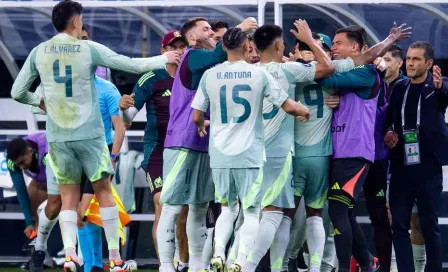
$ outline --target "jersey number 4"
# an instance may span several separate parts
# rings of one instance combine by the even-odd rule
[[[70,65],[65,66],[65,76],[63,77],[60,76],[60,71],[59,60],[55,60],[53,64],[53,70],[54,80],[56,83],[60,83],[65,84],[66,97],[71,97],[73,96],[72,91],[72,66]]]
[[[305,103],[310,106],[317,106],[317,118],[323,118],[324,102],[324,98],[322,89],[320,85],[318,84],[313,84],[306,86],[303,90]],[[311,92],[315,92],[315,94],[316,98],[314,100],[311,96]]]
[[[232,90],[232,98],[235,103],[244,106],[244,112],[242,116],[232,118],[232,121],[236,123],[241,123],[247,120],[250,115],[251,111],[251,107],[249,101],[239,96],[241,91],[252,91],[251,87],[246,84],[242,84],[238,85],[235,85]],[[227,101],[226,92],[227,86],[223,85],[220,89],[220,98],[221,118],[221,122],[224,124],[228,123],[227,105]]]

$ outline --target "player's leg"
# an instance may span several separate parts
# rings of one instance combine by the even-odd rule
[[[221,206],[220,204],[215,202],[216,201],[210,201],[209,203],[209,207],[207,213],[206,219],[207,237],[202,254],[202,259],[204,263],[204,265],[207,270],[210,268],[210,264],[211,260],[213,257],[213,248],[214,230],[216,225],[216,221],[220,213]]]
[[[389,272],[391,264],[392,242],[392,232],[390,226],[386,204],[387,179],[388,161],[387,159],[385,160],[376,160],[370,169],[363,189],[366,201],[366,205],[370,218],[374,234],[374,244],[380,263],[380,272]]]
[[[37,181],[33,180],[32,180],[28,186],[27,188],[27,192],[30,199],[30,206],[31,214],[34,220],[38,221],[38,216],[37,211],[38,207],[47,199],[47,191],[45,187],[45,184],[38,183]]]
[[[214,245],[215,249],[211,264],[213,271],[219,272],[223,272],[225,268],[226,258],[225,252],[227,243],[228,243],[232,235],[235,220],[237,219],[240,207],[237,200],[237,195],[235,191],[235,182],[232,174],[231,169],[212,169],[213,179],[215,186],[215,202],[216,202],[221,204],[221,212],[216,222],[215,230]]]
[[[420,221],[418,214],[418,209],[415,203],[412,210],[411,221],[411,240],[413,252],[415,271],[418,272],[423,272],[425,268],[426,262],[426,256],[425,243],[422,232],[421,228]]]
[[[330,160],[329,156],[323,157],[314,157],[302,158],[299,163],[305,168],[308,169],[308,181],[304,195],[305,200],[307,217],[306,222],[306,236],[310,259],[309,271],[314,272],[320,271],[321,264],[323,256],[326,238],[326,236],[322,217],[324,205],[325,205],[328,191],[329,182]]]
[[[236,221],[234,225],[234,239],[228,254],[226,265],[229,269],[231,265],[235,263],[237,258],[239,246],[240,237],[240,233],[239,231],[244,221],[244,216],[243,212],[242,205],[239,205],[240,207]],[[216,234],[216,229],[215,231],[215,236]]]
[[[360,193],[367,174],[369,169],[369,164],[364,161],[356,159],[335,159],[331,177],[330,189],[328,198],[329,200],[329,214],[334,227],[336,250],[339,262],[339,272],[350,272],[353,242],[356,242],[359,249],[363,249],[359,254],[357,261],[363,265],[369,262],[369,255],[366,256],[364,249],[367,245],[362,245],[355,241],[353,235],[353,228],[358,228],[356,220],[351,220],[349,210],[353,205]]]
[[[282,158],[269,158],[265,164],[263,170],[263,180],[262,184],[263,188],[261,201],[262,213],[257,235],[253,246],[248,256],[245,266],[245,271],[254,272],[263,257],[267,253],[273,242],[283,218],[283,208],[294,208],[294,198],[292,188],[292,156]],[[283,248],[283,254],[274,259],[271,258],[271,269],[275,269],[275,264],[277,264],[277,269],[281,269],[281,265],[287,245],[282,246],[277,244],[276,248]],[[280,236],[288,235],[289,241],[289,233],[277,234]],[[286,240],[279,237],[278,241]],[[271,256],[273,252],[271,250]]]
[[[398,271],[415,271],[413,260],[412,248],[409,233],[412,207],[415,201],[415,196],[413,192],[412,186],[409,186],[409,180],[405,172],[397,170],[393,173],[391,178],[389,190],[389,202],[392,221],[392,226],[393,242],[397,263]]]
[[[57,218],[61,209],[62,203],[58,185],[52,169],[50,165],[47,165],[46,169],[47,183],[47,192],[48,196],[47,200],[47,204],[44,210],[39,213],[38,229],[37,233],[36,242],[34,249],[32,253],[32,259],[30,265],[30,270],[33,272],[38,272],[43,270],[43,265],[47,249],[47,242],[53,228],[57,222]]]
[[[177,218],[176,223],[176,237],[178,242],[179,252],[179,262],[177,268],[178,271],[188,271],[189,263],[188,240],[188,238],[186,230],[188,213],[189,209],[188,205],[186,205],[182,207],[182,211],[181,212]]]
[[[301,248],[302,248],[305,241],[306,229],[306,215],[304,199],[296,196],[295,201],[297,208],[295,209],[285,209],[284,215],[292,219],[292,224],[290,230],[290,239],[285,253],[284,262],[283,260],[282,270],[290,270],[294,271],[298,269],[297,262],[298,256]]]
[[[208,209],[208,204],[214,197],[214,189],[210,165],[209,154],[200,152],[189,151],[188,164],[188,168],[189,175],[187,182],[189,186],[188,190],[189,194],[186,198],[186,200],[189,205],[186,230],[187,230],[189,254],[189,267],[191,272],[198,272],[205,269],[202,259],[202,252],[205,244],[207,232],[206,225],[206,217]]]
[[[162,205],[160,203],[160,192],[153,194],[153,201],[155,209],[155,219],[153,223],[152,231],[152,235],[156,252],[157,258],[159,259],[158,245],[157,238],[157,229],[160,218],[161,213],[162,209]]]
[[[120,271],[124,269],[131,270],[137,269],[135,262],[124,262],[121,258],[119,250],[120,246],[120,242],[119,233],[120,229],[119,216],[119,210],[112,193],[110,178],[114,172],[110,160],[110,155],[108,147],[103,136],[93,139],[73,142],[74,148],[79,159],[82,164],[83,170],[87,177],[92,183],[93,189],[100,206],[99,210],[109,250],[110,272]]]
[[[58,183],[62,202],[61,211],[59,215],[59,220],[66,258],[64,266],[65,271],[76,271],[79,266],[77,262],[76,246],[77,236],[77,222],[78,218],[77,213],[77,209],[80,197],[80,186],[82,170],[82,166],[73,147],[73,142],[67,142],[63,143],[53,142],[48,144],[49,146],[49,164],[54,173]]]
[[[438,220],[438,215],[437,211],[440,204],[440,198],[443,187],[442,169],[435,162],[429,166],[422,167],[419,173],[419,178],[420,182],[417,183],[417,197],[418,215],[422,233],[424,238],[426,253],[426,266],[425,271],[442,272],[442,242]],[[422,251],[419,255],[423,255]]]
[[[234,180],[237,193],[243,207],[244,221],[240,230],[240,242],[237,259],[235,264],[231,266],[230,271],[240,271],[244,265],[255,240],[259,225],[261,195],[261,188],[263,177],[263,169],[232,169],[235,178]]]

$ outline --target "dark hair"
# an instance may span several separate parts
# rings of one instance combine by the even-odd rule
[[[273,44],[275,40],[282,37],[283,33],[282,28],[276,25],[263,25],[256,30],[254,35],[254,39],[257,49],[261,52],[265,50]]]
[[[226,48],[230,50],[234,50],[235,49],[240,48],[247,39],[247,35],[239,28],[231,28],[224,34],[223,39],[223,43]]]
[[[345,33],[350,41],[357,43],[359,45],[359,49],[360,51],[362,47],[368,43],[366,43],[367,35],[365,29],[361,27],[357,26],[349,26],[347,27],[338,29],[335,34]]]
[[[409,48],[418,49],[422,49],[425,51],[424,54],[425,60],[429,60],[434,59],[434,50],[432,46],[429,42],[423,41],[419,41],[412,43]]]
[[[224,28],[229,29],[229,24],[227,22],[221,21],[215,21],[210,23],[211,27],[211,29],[215,32],[219,30],[220,29]]]
[[[28,147],[30,146],[26,140],[22,138],[16,138],[9,142],[7,149],[7,158],[13,160],[13,161],[20,157],[21,156],[25,155],[26,152]]]
[[[69,0],[59,2],[57,5],[54,6],[52,13],[52,22],[57,31],[60,32],[65,31],[71,19],[74,15],[81,15],[83,11],[83,8],[81,4],[77,2]]]
[[[202,17],[193,17],[195,18],[191,18],[185,22],[181,28],[181,34],[186,40],[186,33],[196,26],[196,23],[202,21],[208,22],[208,20],[206,18]]]
[[[398,45],[397,44],[393,44],[387,51],[388,52],[390,52],[392,57],[395,58],[403,59],[403,52],[402,48]]]

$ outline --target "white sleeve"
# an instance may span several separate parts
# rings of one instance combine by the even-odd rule
[[[334,60],[333,62],[335,66],[336,70],[336,73],[342,73],[347,72],[354,69],[355,68],[355,64],[352,58],[348,58],[340,60]]]
[[[123,120],[125,123],[129,123],[132,122],[135,117],[139,111],[135,107],[131,107],[124,111],[123,112]]]
[[[98,66],[104,66],[111,69],[123,71],[136,74],[142,74],[150,71],[164,68],[168,60],[166,56],[162,55],[154,57],[148,58],[130,58],[126,56],[118,54],[112,50],[105,46],[91,41],[86,41],[88,44],[92,52],[92,59],[93,65]]]
[[[40,102],[40,96],[34,93],[30,92],[30,88],[32,84],[37,77],[38,76],[38,72],[36,68],[35,61],[37,51],[37,47],[32,50],[15,80],[11,92],[11,97],[15,100],[21,103],[30,105],[39,106]]]
[[[289,72],[289,73],[293,75],[295,82],[307,82],[314,81],[316,72],[316,63],[318,62],[314,62],[306,64],[297,62],[287,62],[282,64],[282,68]]]
[[[39,108],[40,107],[35,106],[31,106],[30,109],[33,114],[46,115],[46,112]],[[43,87],[41,83],[36,89],[35,94],[39,95],[39,100],[40,102],[40,97],[44,96],[43,95]]]
[[[197,90],[194,98],[192,102],[191,107],[197,110],[199,110],[203,112],[206,112],[209,106],[209,97],[206,91],[206,78],[208,73],[206,72],[201,79],[198,90]]]

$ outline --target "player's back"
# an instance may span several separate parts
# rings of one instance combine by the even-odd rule
[[[211,122],[209,151],[211,158],[211,168],[239,168],[262,167],[263,163],[262,159],[264,139],[263,134],[262,109],[266,77],[261,69],[249,64],[244,61],[226,62],[206,72],[205,89],[208,95],[210,102]]]
[[[47,123],[47,133],[49,142],[60,142],[80,140],[97,138],[104,134],[98,103],[98,98],[93,79],[94,79],[95,68],[93,64],[93,60],[97,52],[89,45],[90,41],[79,40],[64,33],[60,33],[49,40],[41,44],[34,49],[32,53],[31,60],[34,64],[40,76],[44,92],[44,97],[48,116]]]
[[[325,156],[332,155],[331,131],[331,124],[333,112],[324,102],[325,97],[333,94],[335,90],[326,89],[322,88],[317,82],[307,82],[305,83],[298,83],[295,89],[296,100],[300,101],[309,108],[310,113],[310,117],[308,121],[304,123],[299,121],[295,121],[295,145],[296,157]]]
[[[265,134],[266,156],[269,157],[285,157],[293,150],[294,140],[293,136],[294,132],[293,128],[294,124],[294,117],[288,114],[282,109],[274,105],[265,98],[263,102],[263,119]],[[272,62],[264,64],[257,64],[257,66],[267,70],[280,85],[284,91],[286,91],[289,97],[294,97],[296,82],[295,76],[289,72],[288,67],[281,63]]]

